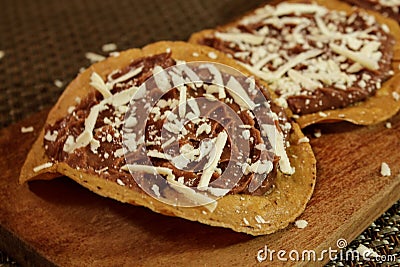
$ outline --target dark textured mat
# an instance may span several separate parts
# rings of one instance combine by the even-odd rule
[[[224,23],[244,12],[259,5],[262,1],[248,1],[244,0],[226,1],[187,1],[183,0],[165,1],[124,0],[116,1],[81,1],[77,0],[65,1],[57,1],[39,0],[31,1],[17,0],[15,1],[2,1],[0,13],[0,48],[5,54],[0,63],[0,127],[5,126],[43,108],[54,103],[63,89],[53,85],[56,79],[67,83],[73,79],[81,67],[86,67],[90,65],[90,61],[85,58],[85,53],[89,51],[105,55],[101,48],[104,43],[116,43],[119,50],[144,46],[145,44],[160,40],[186,40],[192,32]]]

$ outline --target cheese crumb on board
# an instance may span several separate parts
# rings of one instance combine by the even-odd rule
[[[386,177],[391,176],[391,172],[390,168],[388,164],[384,162],[382,162],[381,167],[381,168],[380,172],[382,176]]]
[[[371,92],[380,88],[383,82],[382,77],[378,76],[373,80],[369,72],[379,70],[384,59],[385,52],[384,45],[387,40],[389,26],[380,24],[372,15],[359,11],[350,14],[329,9],[317,4],[280,3],[276,5],[266,5],[256,10],[255,14],[246,16],[223,31],[217,30],[214,34],[214,38],[223,42],[222,46],[226,46],[231,56],[247,69],[269,83],[270,88],[278,93],[279,97],[277,101],[285,109],[288,105],[286,101],[290,96],[312,96],[316,90],[326,87],[338,90],[347,91],[348,98],[352,98],[349,88],[356,87]],[[309,97],[303,104],[305,109],[326,110],[335,108],[324,101],[312,102]],[[240,25],[249,26],[246,31]],[[214,43],[213,48],[222,49]],[[322,112],[320,117],[327,117]],[[358,22],[361,26],[355,27]],[[299,49],[293,53],[294,48]]]
[[[34,127],[33,126],[29,126],[27,127],[21,127],[21,133],[29,133],[34,131]]]
[[[296,227],[300,229],[303,229],[307,227],[308,226],[308,222],[305,220],[297,220],[295,223]]]
[[[386,122],[385,127],[389,129],[393,128],[392,127],[392,126],[391,122]]]

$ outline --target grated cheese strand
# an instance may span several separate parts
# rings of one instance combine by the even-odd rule
[[[167,180],[168,178],[172,179],[175,179],[175,175],[173,174],[172,170],[166,167],[157,167],[149,165],[129,164],[127,164],[120,168],[125,171],[136,172],[142,172],[155,175],[158,174],[167,176]]]
[[[47,162],[45,163],[40,165],[33,168],[33,170],[34,172],[38,172],[44,169],[49,168],[53,166],[53,163],[51,162]]]
[[[217,31],[216,36],[217,37],[225,41],[238,42],[242,42],[255,45],[259,45],[263,43],[264,39],[264,37],[262,36],[258,36],[253,34],[245,33],[218,33]]]
[[[336,53],[344,56],[356,62],[357,62],[366,68],[370,70],[375,70],[379,69],[379,65],[377,61],[373,60],[362,53],[354,52],[342,46],[336,45],[338,44],[330,43],[330,48]]]
[[[104,98],[107,98],[111,96],[112,95],[110,91],[104,82],[100,75],[95,72],[93,72],[90,79],[91,79],[90,84],[93,87],[101,93]]]
[[[288,71],[288,75],[293,81],[297,82],[309,90],[314,90],[318,88],[322,88],[322,84],[319,82],[317,82],[301,74],[300,72],[293,69],[291,69]]]
[[[179,103],[178,110],[180,118],[185,118],[186,112],[186,86],[180,86],[179,89]]]
[[[141,73],[144,67],[145,66],[141,66],[141,67],[135,69],[131,69],[125,74],[121,76],[116,79],[109,82],[108,81],[106,85],[109,90],[112,90],[114,85],[125,81],[132,78]]]
[[[191,188],[186,186],[185,185],[170,178],[166,178],[170,186],[176,191],[184,195],[189,199],[193,201],[198,204],[203,205],[211,212],[212,212],[216,209],[218,202],[213,199],[203,194],[197,192]]]
[[[77,137],[76,142],[69,144],[66,142],[63,149],[65,152],[70,153],[74,151],[76,149],[87,146],[93,138],[93,130],[96,123],[97,118],[99,114],[100,108],[102,105],[102,103],[99,103],[91,108],[89,115],[85,120],[85,128],[83,132]]]
[[[282,77],[285,73],[300,63],[308,59],[316,57],[321,54],[323,53],[323,51],[318,49],[314,49],[302,53],[293,58],[285,64],[280,67],[279,68],[279,69],[274,72],[273,73],[273,77],[274,79],[278,79]]]
[[[252,110],[254,109],[256,105],[250,98],[239,82],[232,76],[231,76],[227,84],[226,85],[226,89],[230,92],[232,97],[236,103],[240,106],[245,109]]]
[[[227,132],[223,131],[218,134],[218,135],[215,142],[215,150],[216,152],[214,157],[211,161],[209,165],[209,167],[204,170],[197,187],[200,190],[205,190],[207,187],[210,181],[215,169],[217,166],[224,149],[228,137]]]

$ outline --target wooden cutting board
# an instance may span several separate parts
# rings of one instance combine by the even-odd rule
[[[295,249],[299,251],[315,249],[317,255],[324,249],[337,249],[336,243],[339,238],[344,238],[349,243],[380,215],[400,198],[400,114],[392,119],[392,129],[387,129],[384,124],[368,127],[359,127],[345,123],[316,127],[322,130],[322,137],[310,139],[318,161],[317,167],[318,179],[314,195],[301,219],[308,221],[308,227],[300,229],[293,226],[269,236],[253,237],[226,229],[217,228],[153,213],[145,208],[132,206],[97,196],[66,178],[61,178],[51,181],[38,181],[22,185],[17,183],[20,168],[28,151],[44,121],[46,112],[42,112],[27,120],[0,131],[0,169],[1,173],[0,188],[0,249],[5,251],[22,264],[40,266],[144,266],[176,265],[181,266],[224,266],[228,265],[245,266],[260,265],[256,259],[258,251],[266,246],[270,249],[288,251]],[[388,163],[393,174],[389,177],[380,176],[380,166],[383,161]],[[35,133],[21,133],[20,127],[34,125]],[[280,262],[275,255],[273,265],[294,265],[294,261]],[[326,255],[323,261],[312,262],[312,265],[322,265],[330,260]],[[262,265],[272,265],[267,259]],[[297,262],[299,266],[307,263]]]

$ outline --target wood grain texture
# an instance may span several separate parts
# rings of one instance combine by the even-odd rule
[[[335,250],[337,238],[344,238],[349,242],[362,232],[376,218],[400,198],[400,114],[392,119],[392,129],[385,128],[384,124],[367,127],[359,127],[344,123],[332,125],[322,125],[307,129],[310,134],[317,128],[322,130],[322,137],[310,139],[318,160],[317,167],[318,179],[314,195],[301,219],[308,220],[308,228],[301,229],[291,226],[272,235],[255,238],[225,229],[213,227],[153,213],[144,208],[127,205],[95,195],[66,178],[61,178],[50,181],[38,181],[18,186],[18,174],[27,153],[45,119],[46,113],[42,112],[27,120],[0,131],[0,168],[2,175],[0,181],[0,249],[7,252],[22,264],[29,266],[35,265],[46,266],[154,266],[175,264],[179,266],[188,265],[194,266],[205,265],[219,266],[223,265],[244,266],[260,265],[256,259],[257,251],[265,247],[276,250],[315,249],[317,253],[330,246]],[[391,168],[392,176],[383,178],[380,174],[381,161],[387,162]],[[22,134],[19,127],[34,125],[36,132]],[[293,266],[294,262],[278,262],[275,255],[274,266],[284,265]],[[324,261],[314,262],[310,265],[322,265],[330,259],[326,256]],[[299,266],[308,264],[299,261]]]

